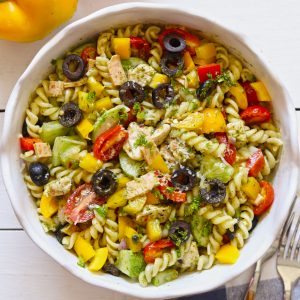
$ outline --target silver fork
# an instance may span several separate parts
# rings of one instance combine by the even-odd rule
[[[281,238],[277,259],[277,270],[280,275],[284,285],[284,299],[286,300],[291,299],[291,292],[295,284],[300,277],[300,215],[298,211],[293,211],[290,216],[285,225]]]

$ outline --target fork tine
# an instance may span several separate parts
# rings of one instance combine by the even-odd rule
[[[287,237],[289,230],[289,229],[294,218],[295,213],[293,212],[286,221],[284,225],[282,233],[280,239],[279,249],[278,256],[279,254],[282,258],[284,255],[284,250],[286,243]]]
[[[286,242],[284,246],[284,252],[283,257],[284,259],[288,258],[289,253],[292,247],[294,239],[296,232],[296,227],[298,222],[298,218],[295,217],[295,213],[294,212],[292,221],[286,233]]]
[[[296,249],[297,251],[299,246],[298,243],[299,245],[300,231],[300,223],[299,216],[295,219],[297,219],[297,225],[296,225],[297,227],[295,231],[296,232],[295,235],[292,246],[291,252],[290,259],[293,260],[296,253]],[[295,259],[297,259],[296,256]]]

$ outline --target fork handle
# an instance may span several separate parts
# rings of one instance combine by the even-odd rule
[[[250,281],[248,288],[248,289],[245,295],[244,300],[254,300],[255,298],[257,287],[260,279],[261,273],[262,260],[261,259],[257,261],[255,269],[253,276]]]
[[[291,300],[291,290],[285,290],[284,293],[284,300]]]
[[[283,280],[284,288],[284,300],[291,300],[291,296],[292,284],[289,280]]]

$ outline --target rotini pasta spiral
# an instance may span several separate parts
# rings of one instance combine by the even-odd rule
[[[197,269],[199,271],[210,269],[213,265],[215,260],[215,256],[212,254],[208,255],[200,255],[198,262]]]
[[[147,286],[151,281],[153,277],[155,277],[158,273],[163,271],[169,267],[174,266],[177,260],[177,255],[176,250],[172,249],[170,253],[164,253],[161,259],[160,257],[159,257],[155,259],[155,260],[153,264],[148,264],[145,269],[145,271],[141,272],[139,276],[139,281],[142,286]]]
[[[104,226],[104,230],[106,235],[106,239],[109,256],[109,261],[113,264],[115,260],[118,256],[119,244],[117,241],[118,241],[118,223],[115,222],[115,221],[108,219],[107,219],[105,224]]]

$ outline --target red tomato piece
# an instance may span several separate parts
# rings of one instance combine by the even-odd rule
[[[204,82],[209,79],[208,73],[209,75],[210,73],[213,79],[221,73],[221,69],[220,64],[209,64],[204,66],[199,66],[197,70],[198,74],[198,75],[200,82]]]
[[[244,120],[247,125],[251,125],[263,123],[269,121],[271,117],[271,115],[268,109],[263,106],[259,105],[253,105],[255,106],[251,106],[244,110],[240,115],[243,121]]]
[[[22,151],[27,151],[34,150],[34,144],[40,142],[42,142],[42,140],[38,138],[26,138],[22,137],[18,140],[20,141],[20,146]]]
[[[247,82],[242,82],[240,83],[241,85],[244,89],[246,93],[248,104],[249,107],[255,105],[259,104],[259,101],[255,90],[251,86],[249,81],[245,81]]]
[[[134,113],[134,109],[131,107],[129,111],[128,110],[127,119],[122,122],[123,126],[126,128],[128,127],[130,123],[136,121],[136,114]]]
[[[256,215],[260,215],[263,213],[273,204],[275,196],[274,190],[272,186],[269,182],[263,181],[261,181],[260,183],[261,189],[262,187],[261,194],[263,195],[263,199],[261,203],[257,206],[254,207],[254,214]]]
[[[131,48],[132,48],[135,55],[147,61],[150,55],[150,50],[151,48],[149,43],[144,39],[140,37],[135,37],[131,36],[130,38],[130,42]]]
[[[153,263],[157,257],[161,257],[163,253],[163,251],[162,250],[166,248],[171,248],[175,247],[174,243],[170,240],[166,239],[163,239],[161,240],[147,244],[143,251],[144,257],[144,259],[147,264],[149,263]]]
[[[95,59],[97,54],[97,52],[96,48],[92,47],[86,47],[86,49],[85,47],[81,53],[81,57],[84,61],[86,64],[88,61],[88,59]]]
[[[158,188],[162,195],[169,200],[173,201],[174,202],[186,202],[187,198],[187,197],[186,193],[179,191],[175,191],[177,190],[171,191],[173,192],[168,191],[168,188],[173,188],[170,186],[159,186]]]
[[[224,159],[231,165],[233,165],[235,163],[236,159],[236,148],[234,144],[230,143],[226,134],[227,133],[215,133],[215,136],[219,143],[222,143],[226,145],[226,148],[224,152]]]
[[[195,48],[200,46],[201,42],[199,38],[197,36],[190,33],[182,29],[178,28],[170,28],[165,30],[159,35],[158,40],[163,49],[164,48],[164,44],[163,41],[165,36],[169,34],[173,34],[174,33],[179,35],[186,40],[187,49],[190,53],[191,55],[195,55]]]
[[[119,155],[120,152],[124,144],[128,137],[128,132],[120,125],[118,125],[108,130],[99,136],[96,140],[93,147],[93,150],[95,157],[103,161],[106,161],[114,158]]]
[[[64,212],[67,217],[74,222],[74,224],[86,222],[94,217],[94,214],[92,210],[89,210],[89,205],[94,204],[102,205],[106,200],[99,198],[93,190],[91,184],[83,184],[76,189],[71,195],[68,199],[64,209]]]
[[[249,173],[248,175],[253,177],[257,177],[259,173],[262,169],[264,166],[264,156],[261,150],[259,148],[257,151],[252,154],[249,158],[246,163],[246,167],[249,169]]]

